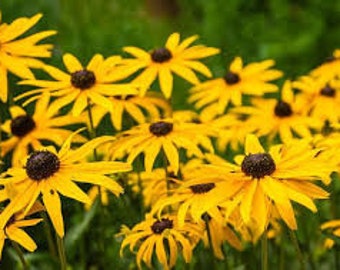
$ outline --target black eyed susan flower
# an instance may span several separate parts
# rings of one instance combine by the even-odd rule
[[[340,102],[340,92],[339,94],[340,85],[337,80],[328,80],[324,77],[315,78],[311,76],[302,76],[298,81],[294,81],[292,85],[296,88],[301,91],[301,99],[305,101],[304,107],[306,114],[310,114],[312,117],[317,118],[323,121],[328,121],[333,124],[338,122],[340,118],[340,113],[338,109]]]
[[[205,110],[210,110],[212,114],[210,118],[214,118],[214,116],[223,114],[229,103],[238,106],[242,104],[242,95],[246,94],[249,95],[261,96],[266,93],[271,92],[275,92],[279,88],[275,85],[268,82],[279,78],[283,75],[281,71],[270,69],[274,64],[274,60],[267,60],[257,63],[251,63],[244,67],[241,57],[236,57],[231,64],[225,76],[220,78],[209,80],[195,86],[191,89],[191,95],[188,102],[195,103],[195,107],[199,109],[205,107]]]
[[[161,151],[164,151],[170,166],[172,167],[175,174],[177,174],[179,167],[179,156],[178,149],[183,148],[198,156],[203,156],[202,152],[198,146],[203,140],[202,137],[207,137],[212,134],[206,127],[199,124],[191,123],[181,123],[175,122],[171,119],[163,119],[152,123],[146,123],[135,127],[121,134],[121,136],[114,143],[110,151],[112,155],[113,159],[120,157],[126,152],[128,155],[127,160],[130,164],[139,154],[144,153],[145,157],[145,170],[148,172],[152,171],[156,158]],[[210,139],[206,138],[205,142]]]
[[[319,129],[322,125],[322,121],[317,118],[313,118],[307,115],[303,112],[304,108],[304,103],[298,97],[296,98],[293,93],[290,81],[286,81],[282,88],[281,99],[264,99],[258,98],[251,101],[253,106],[237,107],[231,111],[245,115],[247,118],[246,124],[255,128],[257,136],[268,136],[271,142],[277,134],[279,137],[283,143],[287,143],[298,136],[301,138],[312,138],[312,129]]]
[[[192,36],[180,42],[180,33],[173,33],[168,38],[164,47],[158,48],[148,52],[136,47],[124,47],[124,51],[135,57],[131,59],[124,59],[122,63],[126,66],[125,68],[130,70],[131,74],[143,68],[143,71],[132,81],[141,86],[141,94],[143,96],[158,76],[161,90],[166,98],[170,98],[173,90],[173,77],[172,72],[193,84],[198,84],[199,80],[194,71],[196,71],[208,77],[212,76],[210,71],[205,65],[198,61],[200,59],[217,54],[220,50],[216,48],[208,47],[201,45],[197,45],[189,47],[199,36]]]
[[[36,44],[45,38],[50,36],[56,34],[56,31],[44,31],[19,39],[18,38],[36,24],[41,18],[43,14],[38,14],[30,18],[22,17],[17,19],[10,24],[2,23],[0,27],[0,98],[3,102],[7,101],[8,94],[7,75],[8,71],[22,78],[29,79],[34,79],[34,75],[29,68],[39,68],[44,64],[34,57],[50,57],[51,53],[52,45],[48,44]],[[1,20],[1,13],[0,18]]]
[[[75,135],[75,133],[69,136],[58,152],[51,147],[35,151],[28,157],[23,167],[13,167],[6,171],[3,179],[0,179],[0,184],[6,184],[10,183],[20,187],[19,191],[6,207],[0,216],[0,226],[4,226],[8,221],[12,214],[23,209],[26,213],[41,194],[44,205],[57,233],[63,238],[64,232],[64,228],[59,193],[64,196],[77,200],[84,203],[90,203],[89,197],[73,182],[88,183],[104,187],[117,196],[124,191],[121,186],[105,174],[129,171],[132,167],[128,164],[120,162],[107,161],[89,162],[84,161],[85,157],[99,145],[114,139],[114,137],[107,136],[99,137],[88,142],[76,149],[70,149],[72,139]]]
[[[333,53],[332,56],[328,57],[323,63],[311,71],[310,74],[314,77],[322,77],[328,80],[334,79],[336,77],[340,75],[340,50],[336,49]]]
[[[0,142],[1,156],[5,156],[8,152],[13,151],[12,162],[12,166],[19,166],[21,161],[23,161],[28,154],[30,148],[37,150],[42,147],[42,141],[46,140],[54,143],[60,145],[65,141],[67,137],[71,135],[72,131],[62,128],[65,126],[84,122],[83,118],[79,117],[73,117],[69,115],[59,115],[59,108],[56,103],[49,104],[50,98],[48,93],[46,93],[37,101],[33,115],[29,115],[25,110],[18,106],[12,106],[10,109],[11,119],[6,121],[1,127],[2,131],[8,134],[9,138]],[[85,138],[77,134],[75,140],[84,142]]]
[[[43,68],[54,80],[49,81],[45,80],[23,80],[20,84],[38,87],[38,89],[29,91],[15,98],[20,99],[24,97],[48,91],[51,95],[58,98],[56,102],[61,107],[70,103],[74,102],[72,109],[73,115],[79,115],[88,105],[89,101],[100,106],[102,106],[110,110],[112,105],[107,96],[119,96],[124,95],[137,94],[137,89],[130,84],[120,84],[116,82],[125,78],[126,76],[125,72],[116,68],[121,59],[119,56],[114,56],[104,59],[102,55],[98,54],[94,55],[86,67],[83,66],[76,57],[71,54],[64,54],[63,59],[64,64],[67,70],[67,73],[60,70],[52,66],[45,65]],[[38,98],[39,95],[29,99],[26,103]]]
[[[196,180],[188,181],[187,185],[198,184],[206,184],[214,182],[217,189],[223,186],[223,192],[227,191],[225,198],[225,202],[229,203],[229,213],[238,208],[243,221],[253,232],[253,236],[256,241],[261,234],[266,230],[274,207],[278,213],[280,218],[293,230],[297,229],[295,214],[292,205],[292,201],[296,202],[316,213],[317,209],[313,201],[315,199],[324,199],[328,198],[328,193],[313,183],[313,181],[321,180],[326,183],[330,183],[330,173],[336,170],[332,164],[328,164],[324,159],[319,157],[320,149],[311,149],[309,141],[305,140],[301,140],[285,145],[275,145],[270,148],[269,152],[265,152],[255,135],[247,135],[245,145],[245,155],[240,155],[235,157],[236,165],[224,162],[220,158],[211,165],[206,165],[201,172],[198,170]],[[217,186],[218,181],[222,182]],[[217,206],[218,204],[217,199],[215,199]]]
[[[142,260],[149,268],[153,268],[152,259],[153,254],[155,254],[162,267],[167,270],[175,266],[179,253],[181,252],[186,263],[190,262],[192,254],[192,250],[202,235],[202,227],[195,224],[187,223],[183,226],[179,227],[175,216],[163,216],[158,219],[154,218],[150,215],[147,215],[145,220],[134,226],[127,234],[121,245],[121,257],[126,246],[130,246],[130,251],[136,252],[136,257],[138,268],[142,270]]]
[[[29,216],[35,213],[44,210],[40,203],[36,203],[25,216],[24,212],[19,212],[12,215],[5,225],[0,228],[0,260],[2,253],[6,238],[19,244],[27,250],[32,252],[38,247],[34,241],[22,228],[24,227],[28,227],[37,225],[43,219],[39,218],[29,219],[25,219],[25,217]]]
[[[151,120],[169,116],[171,109],[167,101],[155,95],[148,94],[142,97],[135,95],[126,95],[111,97],[109,99],[112,105],[110,110],[101,106],[95,106],[93,109],[93,117],[94,127],[98,126],[103,117],[108,113],[110,114],[111,121],[115,129],[119,131],[123,129],[122,122],[130,122],[126,118],[128,114],[133,120],[139,124],[143,124],[149,119]]]

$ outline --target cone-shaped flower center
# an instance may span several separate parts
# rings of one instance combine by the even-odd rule
[[[12,134],[18,137],[23,137],[33,130],[36,126],[36,125],[32,117],[28,115],[22,115],[17,117],[12,120],[10,125],[11,131]]]
[[[168,122],[160,121],[155,123],[154,123],[149,126],[149,131],[153,134],[158,137],[167,135],[168,134],[173,130],[173,124]]]
[[[259,179],[262,178],[267,175],[270,175],[275,171],[276,167],[275,163],[273,159],[270,154],[266,153],[259,153],[255,154],[250,154],[246,156],[245,157],[241,165],[241,168],[244,173],[248,176]]]
[[[240,78],[238,74],[232,72],[228,72],[224,77],[225,82],[229,85],[232,85],[238,83],[240,80]]]
[[[26,172],[29,177],[34,180],[38,181],[49,178],[50,177],[59,170],[60,166],[60,161],[58,157],[53,153],[49,151],[45,150],[43,151],[36,151],[31,154],[27,161],[26,166]]]
[[[173,221],[167,218],[163,218],[160,220],[155,221],[151,227],[152,231],[156,234],[161,234],[165,229],[169,229],[173,228]]]
[[[325,87],[320,90],[320,94],[324,96],[331,97],[335,97],[336,92],[334,88],[333,88],[328,85],[325,86]]]
[[[159,48],[154,50],[153,50],[151,54],[151,59],[152,57],[153,62],[162,63],[167,61],[171,59],[172,57],[172,55],[170,51],[166,48]]]
[[[91,71],[84,69],[75,72],[71,74],[71,84],[76,88],[82,89],[82,90],[90,88],[95,84],[96,80],[95,74]]]
[[[286,102],[279,100],[281,101],[278,101],[274,109],[275,115],[282,118],[291,116],[293,112],[291,106]]]
[[[213,183],[209,183],[205,184],[199,184],[190,186],[190,190],[191,189],[193,193],[198,194],[206,193],[208,192],[215,187],[215,184]]]

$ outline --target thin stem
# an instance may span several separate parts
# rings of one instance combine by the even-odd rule
[[[261,269],[264,270],[268,270],[268,242],[267,231],[265,231],[261,239]]]
[[[215,256],[213,248],[213,242],[210,228],[209,223],[210,218],[208,214],[206,212],[203,216],[203,220],[204,220],[208,238],[209,246],[211,252],[211,256],[213,263],[213,269],[216,269],[216,263]]]
[[[285,255],[284,244],[282,240],[282,239],[281,237],[281,242],[279,248],[279,270],[284,270],[285,268]]]
[[[66,258],[64,245],[63,240],[59,235],[56,235],[58,251],[59,255],[60,263],[60,269],[62,270],[66,270],[67,268],[67,263]]]
[[[42,211],[40,214],[43,219],[44,228],[47,239],[48,244],[48,248],[50,253],[53,257],[57,257],[57,254],[54,242],[52,238],[52,232],[51,234],[50,224],[47,216],[45,212]]]
[[[24,270],[28,270],[29,268],[29,266],[24,257],[24,255],[19,245],[15,242],[11,240],[11,243],[21,262]]]
[[[292,241],[298,257],[300,264],[300,269],[303,270],[307,269],[306,266],[305,260],[302,252],[300,248],[298,240],[296,236],[295,232],[289,229],[289,231],[290,237]]]

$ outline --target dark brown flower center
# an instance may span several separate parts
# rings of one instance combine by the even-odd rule
[[[90,88],[95,84],[96,80],[95,74],[91,71],[84,69],[72,73],[71,76],[71,84],[76,88],[78,88],[82,90]]]
[[[171,59],[172,57],[172,55],[170,51],[166,48],[160,48],[153,50],[151,54],[151,57],[154,62],[161,63],[165,62]]]
[[[276,167],[275,163],[273,159],[270,154],[266,153],[259,153],[255,154],[250,154],[246,156],[245,157],[241,165],[241,168],[244,173],[248,176],[259,179],[262,178],[267,175],[270,175],[275,171]]]
[[[167,135],[168,134],[173,130],[173,124],[168,122],[160,121],[155,123],[154,123],[149,126],[149,131],[153,134],[158,137]]]
[[[10,125],[11,131],[12,134],[18,137],[23,137],[32,131],[36,126],[36,125],[32,117],[28,115],[22,115],[17,117],[12,120]]]
[[[324,96],[331,97],[335,97],[336,92],[334,88],[333,88],[328,85],[325,86],[325,87],[320,90],[320,94]]]
[[[291,116],[293,112],[291,106],[286,102],[279,100],[281,101],[278,101],[274,109],[275,115],[282,118]]]
[[[205,184],[199,184],[190,186],[190,190],[191,189],[193,193],[198,194],[206,193],[213,189],[215,186],[215,184],[213,183],[209,183]]]
[[[49,178],[50,177],[59,170],[60,166],[60,161],[58,157],[53,153],[46,150],[42,151],[36,151],[31,154],[27,161],[26,166],[26,172],[29,177],[34,180],[38,181]]]
[[[238,74],[232,72],[228,72],[224,77],[225,82],[229,85],[232,85],[238,83],[240,80],[240,78]]]
[[[152,231],[156,234],[161,234],[165,229],[169,229],[173,228],[173,221],[167,218],[163,218],[160,220],[155,221],[151,227]]]

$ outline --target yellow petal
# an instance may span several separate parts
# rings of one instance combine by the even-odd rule
[[[63,61],[65,66],[70,73],[72,73],[78,71],[83,70],[83,66],[82,65],[74,55],[68,53],[63,55]]]
[[[165,97],[168,99],[171,97],[173,86],[173,79],[172,75],[170,71],[167,67],[164,67],[159,69],[159,80],[161,89]]]
[[[245,142],[245,152],[247,155],[250,154],[264,153],[265,152],[258,139],[255,135],[252,134],[248,134],[246,137]]]
[[[16,242],[22,246],[26,249],[31,252],[33,252],[37,247],[35,243],[31,237],[25,232],[21,229],[18,228],[14,226],[11,226],[5,230],[8,236],[8,238]]]

